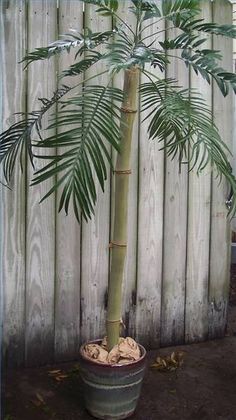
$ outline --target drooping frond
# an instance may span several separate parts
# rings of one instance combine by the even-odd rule
[[[25,144],[30,158],[31,162],[33,162],[32,150],[31,141],[31,135],[33,128],[37,125],[36,121],[38,120],[39,116],[38,112],[32,113],[26,118],[14,124],[7,130],[0,134],[0,161],[3,166],[3,173],[5,179],[8,185],[12,177],[13,172],[17,156],[21,157],[20,158],[21,166],[22,167],[23,156]]]
[[[182,33],[175,38],[170,40],[165,40],[164,42],[160,42],[161,47],[167,52],[167,58],[168,56],[168,51],[178,49],[182,50],[180,58],[184,61],[187,67],[191,66],[196,73],[199,74],[210,83],[212,78],[216,81],[223,95],[226,96],[229,92],[229,86],[236,92],[236,77],[235,73],[227,72],[221,67],[219,63],[222,58],[218,51],[210,49],[198,49],[198,47],[204,43],[207,39],[202,39],[198,36],[188,33]]]
[[[72,88],[63,85],[59,90],[54,93],[53,97],[49,100],[45,98],[40,98],[42,105],[41,109],[27,114],[19,113],[25,117],[11,126],[6,130],[0,134],[0,161],[3,165],[3,172],[7,183],[9,184],[12,176],[17,157],[19,156],[21,163],[23,158],[24,147],[26,146],[29,157],[33,166],[32,139],[32,134],[35,129],[40,137],[41,124],[43,116],[55,103]]]
[[[102,189],[104,189],[104,182],[107,177],[106,162],[112,165],[107,144],[119,151],[120,129],[119,131],[120,109],[118,105],[122,101],[123,93],[118,89],[109,87],[97,86],[86,86],[83,91],[82,94],[66,101],[65,106],[58,114],[58,118],[55,121],[49,128],[56,128],[61,131],[55,136],[48,137],[44,142],[39,143],[38,147],[49,148],[57,148],[57,154],[52,156],[46,156],[50,161],[45,167],[37,172],[32,184],[34,185],[57,175],[57,180],[51,189],[43,198],[43,200],[55,191],[62,185],[62,190],[59,207],[59,211],[64,207],[67,214],[70,202],[72,202],[76,218],[80,220],[80,211],[86,220],[91,217],[96,199],[95,174],[99,182]]]
[[[181,56],[187,66],[191,66],[194,70],[196,74],[200,73],[204,79],[206,79],[210,84],[211,80],[211,76],[215,80],[220,90],[224,96],[227,96],[230,90],[230,86],[236,94],[236,74],[231,72],[226,71],[219,65],[218,60],[220,56],[218,51],[211,50],[207,49],[200,50],[193,53],[185,48],[182,52]]]
[[[150,139],[158,138],[159,141],[164,143],[163,148],[167,150],[167,155],[173,158],[177,155],[179,159],[180,163],[189,161],[190,169],[196,168],[199,173],[209,164],[213,164],[221,180],[222,175],[226,178],[234,192],[234,196],[231,211],[235,213],[236,207],[236,181],[231,168],[228,158],[229,150],[221,138],[216,127],[212,121],[212,116],[203,99],[193,91],[185,90],[178,88],[173,80],[159,80],[143,84],[140,89],[144,111],[150,110],[147,117],[151,119],[148,129]]]

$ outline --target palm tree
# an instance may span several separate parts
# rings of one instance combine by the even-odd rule
[[[76,51],[74,62],[68,69],[63,71],[60,78],[82,74],[92,67],[94,75],[80,83],[83,88],[77,93],[78,83],[71,87],[61,84],[51,99],[40,98],[42,105],[40,111],[34,111],[23,117],[0,135],[0,157],[6,184],[11,181],[17,157],[22,164],[25,147],[33,167],[35,160],[41,158],[37,153],[37,148],[45,148],[44,158],[48,163],[41,169],[35,171],[32,186],[52,178],[53,186],[41,200],[60,190],[59,212],[64,208],[67,213],[71,204],[79,223],[82,216],[86,221],[92,216],[97,196],[95,184],[97,178],[102,189],[107,176],[106,163],[110,164],[115,177],[114,228],[111,244],[111,266],[108,296],[107,331],[109,350],[118,342],[120,325],[122,295],[122,280],[127,244],[127,228],[128,190],[130,171],[130,155],[133,127],[137,106],[137,100],[140,95],[145,118],[149,120],[148,137],[158,142],[170,158],[178,156],[180,164],[188,161],[190,169],[196,168],[199,173],[208,165],[212,165],[218,178],[225,177],[232,190],[231,215],[236,211],[236,183],[228,158],[229,150],[221,139],[210,112],[201,96],[195,91],[179,87],[177,79],[165,78],[166,67],[179,49],[178,57],[183,63],[209,82],[215,81],[224,97],[228,94],[231,88],[236,92],[236,75],[226,71],[220,65],[221,53],[204,47],[207,37],[202,38],[202,33],[236,38],[236,27],[205,22],[199,17],[200,7],[198,0],[162,0],[160,8],[155,0],[131,0],[127,6],[136,18],[136,26],[134,30],[118,16],[119,0],[80,0],[97,6],[96,13],[113,18],[114,30],[95,33],[87,27],[85,34],[74,32],[45,47],[38,48],[23,59],[27,66],[37,60],[43,60],[64,52]],[[41,124],[44,114],[52,111],[52,122],[48,128],[55,128],[57,133],[42,139]],[[99,75],[95,66],[102,61],[106,63],[106,69],[102,72],[108,74],[108,83],[103,86],[94,84],[93,80]],[[161,42],[163,20],[169,28],[178,28],[180,34]],[[121,71],[124,76],[123,90],[113,87],[114,76]],[[108,144],[118,153],[115,168],[107,149]],[[144,31],[151,26],[155,27],[154,40]],[[40,139],[34,143],[32,136],[36,129]],[[155,74],[156,67],[164,74],[162,78]],[[146,81],[141,83],[140,74],[146,75]],[[57,103],[57,112],[51,110]],[[46,152],[56,148],[57,152]]]

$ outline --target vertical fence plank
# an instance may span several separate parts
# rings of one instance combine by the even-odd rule
[[[138,266],[137,289],[137,303],[136,334],[138,341],[152,347],[157,347],[160,342],[160,324],[161,302],[162,274],[162,255],[163,233],[163,216],[164,182],[164,153],[158,149],[161,149],[157,139],[149,142],[147,134],[148,124],[148,119],[140,125],[139,182],[139,198],[138,221],[138,255],[137,262]],[[151,26],[144,32],[146,36],[151,35],[156,30],[156,26]],[[142,83],[150,81],[142,75],[141,80]],[[159,30],[165,29],[163,23],[160,23]],[[144,119],[145,115],[141,113],[141,119]],[[158,74],[157,69],[155,69],[154,74]],[[152,42],[152,36],[149,41]]]
[[[162,304],[161,323],[161,346],[178,344],[184,341],[185,290],[186,258],[187,209],[188,175],[186,165],[179,166],[179,161],[175,158],[172,160],[167,157],[165,167],[165,188],[164,209],[163,268]],[[172,58],[171,62],[167,68],[167,76],[176,79],[178,85],[186,89],[189,85],[189,72],[182,61],[178,57],[178,51],[175,51],[176,58]],[[170,39],[176,38],[181,31],[169,29],[166,35]]]
[[[233,124],[233,132],[232,139],[233,137],[232,152],[233,156],[232,157],[232,162],[233,172],[235,176],[236,174],[236,95],[233,95],[233,114],[232,118]],[[233,70],[236,74],[236,39],[233,39]],[[235,215],[232,219],[231,223],[231,227],[233,232],[236,233],[236,217]],[[233,24],[236,25],[236,3],[232,4],[233,10]],[[233,243],[235,240],[234,238]],[[232,262],[232,257],[231,260]]]
[[[230,232],[229,219],[227,219],[227,210],[225,202],[229,193],[224,182],[219,186],[219,181],[213,178],[212,212],[211,227],[210,271],[209,300],[209,336],[210,338],[223,336],[225,331],[228,300],[229,280],[230,266],[229,268],[230,244]],[[223,98],[217,86],[214,86],[213,99],[213,103],[214,119],[219,128],[221,137],[227,145],[231,146],[232,136],[232,95],[230,94],[227,98]],[[232,5],[228,2],[221,0],[216,0],[213,4],[213,20],[222,24],[231,23],[232,17]],[[222,66],[228,69],[232,68],[232,40],[222,37],[214,37],[213,42],[213,48],[222,51],[224,58]]]
[[[97,181],[98,193],[98,198],[95,210],[95,214],[91,221],[82,224],[82,255],[81,302],[81,312],[82,316],[81,335],[83,341],[90,339],[96,338],[105,334],[105,304],[107,293],[107,289],[109,265],[109,235],[110,203],[110,187],[109,182],[106,182],[105,191],[103,195]],[[111,22],[110,18],[98,16],[94,13],[95,7],[91,5],[85,4],[85,27],[91,28],[93,32],[105,31],[111,29]],[[108,82],[107,75],[97,77],[88,83],[104,85]],[[85,78],[90,77],[95,74],[93,69],[92,69],[85,73]],[[102,72],[104,69],[103,65],[96,67],[96,72]]]
[[[186,305],[185,338],[187,343],[207,339],[208,329],[208,285],[209,263],[210,220],[211,181],[211,169],[209,165],[199,177],[195,169],[189,173],[189,187],[188,230],[187,261]],[[196,88],[207,102],[210,109],[211,101],[212,89],[200,75],[196,76],[192,70],[191,77],[191,87]],[[210,1],[205,0],[202,3],[202,16],[206,21],[210,22],[212,18],[212,6]],[[211,48],[211,36],[209,36],[208,44],[205,48]]]
[[[67,217],[62,211],[57,215],[56,224],[56,279],[55,302],[55,356],[56,360],[67,360],[75,358],[78,352],[80,332],[80,227],[74,215],[72,210]],[[60,0],[59,5],[59,35],[69,33],[69,29],[75,29],[81,33],[83,30],[83,8],[82,3],[75,0]],[[60,56],[59,63],[59,74],[73,63],[73,55],[65,53]],[[62,83],[68,86],[79,82],[75,76],[72,80],[68,78],[63,79]]]
[[[19,168],[17,168],[13,180],[14,190],[10,191],[1,186],[0,191],[0,218],[1,222],[0,231],[0,260],[1,268],[0,272],[1,292],[1,302],[4,306],[2,311],[4,324],[3,328],[5,357],[6,363],[12,366],[18,365],[22,365],[24,361],[24,342],[25,312],[24,304],[25,294],[25,198],[24,177],[21,173]],[[14,1],[16,0],[6,1],[4,0],[0,2],[0,41],[1,45],[0,54],[0,61],[2,78],[0,84],[0,125],[1,131],[7,129],[14,120],[13,113],[25,110],[25,74],[22,70],[22,66],[18,64],[20,60],[25,53],[26,41],[25,25],[26,13],[25,0]]]
[[[54,268],[55,260],[55,212],[54,197],[50,197],[43,205],[39,205],[40,200],[53,183],[50,180],[38,186],[29,188],[27,200],[27,263],[26,280],[27,284],[26,305],[26,315],[27,319],[26,330],[26,356],[28,365],[35,363],[36,358],[41,363],[45,363],[51,361],[53,356],[54,336],[54,288],[55,272]],[[40,46],[47,45],[56,38],[56,27],[57,3],[49,0],[30,0],[28,14],[28,30],[29,38],[28,47],[30,51]],[[31,65],[28,72],[28,110],[34,110],[39,108],[38,97],[51,97],[55,88],[55,64],[53,58],[47,62],[38,62]],[[44,127],[48,126],[48,117],[44,117]],[[41,167],[43,163],[37,161],[37,170]],[[29,168],[28,177],[32,178],[32,172]]]
[[[131,336],[135,335],[136,285],[136,264],[137,242],[137,205],[138,183],[138,153],[139,131],[139,124],[138,111],[134,122],[130,161],[131,174],[129,178],[128,209],[127,236],[128,240],[127,245],[127,253],[124,271],[123,286],[123,307],[122,316],[126,328],[125,333]],[[119,15],[130,27],[133,31],[135,28],[136,17],[127,8],[133,4],[130,2],[121,2],[119,9]],[[115,78],[115,85],[121,89],[123,89],[123,74],[119,73]],[[112,197],[114,197],[115,189],[114,181],[113,179],[112,188]],[[112,206],[112,220],[113,222],[114,210]],[[132,33],[129,33],[130,36],[132,40]],[[114,156],[114,165],[116,156]],[[117,21],[118,25],[121,22]],[[112,232],[113,225],[111,229]]]

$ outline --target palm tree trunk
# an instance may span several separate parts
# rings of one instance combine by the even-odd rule
[[[122,310],[122,285],[124,270],[124,266],[127,250],[127,221],[128,199],[129,177],[131,173],[130,166],[130,159],[133,125],[137,109],[137,93],[139,81],[139,69],[134,67],[125,71],[124,82],[124,98],[121,110],[123,115],[121,121],[121,150],[117,157],[115,172],[115,192],[114,207],[115,211],[114,220],[114,229],[111,244],[111,267],[108,292],[107,336],[108,338],[108,346],[109,350],[118,343],[120,328],[120,322]]]

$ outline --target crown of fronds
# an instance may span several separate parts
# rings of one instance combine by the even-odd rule
[[[74,63],[62,72],[61,77],[71,77],[83,74],[94,66],[90,82],[100,71],[95,67],[102,61],[110,79],[117,73],[135,66],[149,78],[149,82],[141,85],[140,90],[143,109],[147,112],[149,123],[148,132],[150,139],[157,139],[170,157],[178,156],[180,162],[188,162],[190,169],[195,167],[199,173],[208,165],[214,165],[218,176],[226,178],[233,192],[232,214],[236,209],[236,182],[228,159],[229,151],[221,139],[207,107],[200,95],[196,92],[179,88],[177,82],[164,77],[166,69],[172,58],[172,50],[180,50],[179,59],[209,83],[214,80],[225,97],[232,88],[236,93],[236,75],[224,69],[221,64],[221,52],[204,47],[210,36],[236,37],[236,27],[232,25],[222,25],[205,22],[199,15],[201,3],[197,0],[162,0],[162,2],[137,0],[131,0],[128,5],[130,12],[136,16],[136,27],[132,28],[119,14],[120,1],[116,0],[80,0],[87,4],[94,5],[98,15],[111,17],[115,27],[108,31],[94,32],[87,27],[84,33],[73,31],[48,46],[39,48],[29,53],[22,60],[26,67],[34,61],[48,59],[58,54],[65,52],[74,54]],[[0,159],[7,184],[11,179],[16,161],[19,156],[22,167],[25,146],[32,164],[38,157],[37,148],[45,148],[47,165],[36,172],[32,184],[34,185],[49,179],[53,179],[52,186],[43,199],[60,189],[61,194],[59,208],[68,212],[69,206],[73,206],[76,217],[80,220],[80,213],[87,220],[93,213],[97,195],[96,178],[103,190],[108,168],[112,163],[110,149],[119,150],[120,128],[121,121],[120,110],[123,94],[121,90],[109,86],[91,85],[84,79],[84,88],[68,100],[68,95],[77,85],[70,87],[62,85],[51,99],[41,98],[41,110],[30,112],[0,135]],[[51,112],[52,123],[49,127],[55,134],[42,139],[42,119],[47,112]],[[146,65],[162,70],[163,80],[158,79],[146,70]],[[171,36],[172,28],[178,28],[179,32],[178,36]],[[52,109],[57,104],[58,113],[53,116]],[[36,133],[40,139],[36,142],[31,139]],[[164,32],[166,40],[160,40]],[[150,27],[155,28],[149,32]]]

